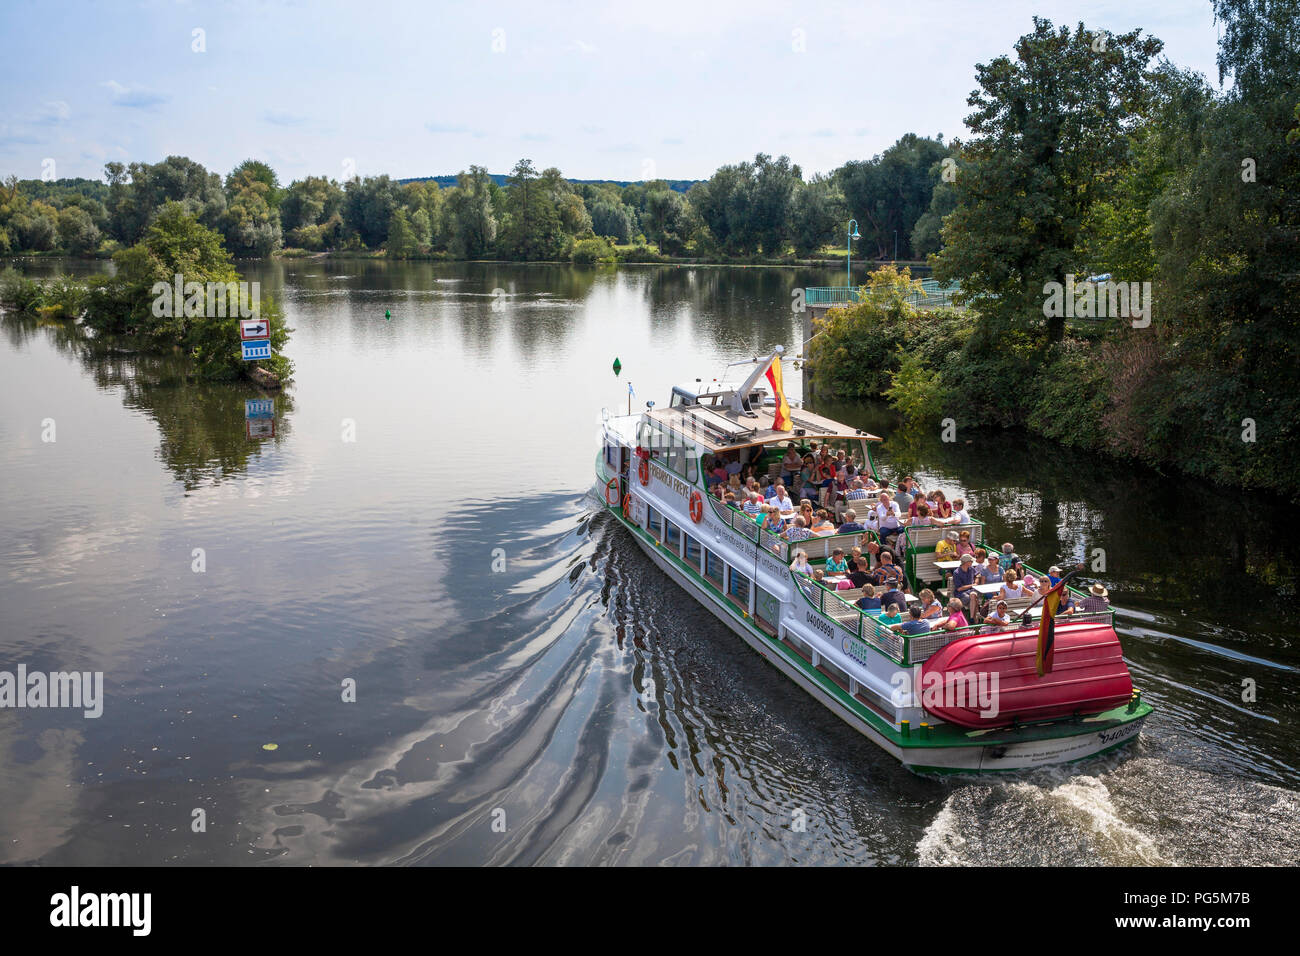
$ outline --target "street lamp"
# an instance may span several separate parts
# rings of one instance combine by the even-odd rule
[[[848,234],[846,244],[847,248],[846,267],[846,285],[850,288],[852,287],[851,276],[851,244],[852,240],[861,238],[858,232],[857,223],[855,219],[851,219],[848,224]]]

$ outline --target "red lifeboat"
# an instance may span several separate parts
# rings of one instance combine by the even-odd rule
[[[1053,669],[1040,678],[1036,672],[1037,630],[999,632],[960,639],[939,650],[922,665],[921,702],[925,710],[942,720],[967,728],[991,728],[1099,712],[1127,703],[1132,695],[1132,679],[1122,656],[1121,645],[1113,628],[1104,624],[1068,624],[1057,619]]]

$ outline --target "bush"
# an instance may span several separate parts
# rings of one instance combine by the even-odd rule
[[[919,352],[906,352],[899,348],[898,369],[891,376],[891,387],[884,392],[891,406],[900,412],[908,425],[922,425],[938,419],[943,411],[947,402],[947,393],[938,371],[926,368],[925,361]]]
[[[572,261],[576,263],[590,264],[600,260],[611,260],[614,256],[614,248],[603,238],[590,238],[580,240],[575,244],[572,255]]]
[[[0,277],[0,305],[7,310],[17,312],[35,312],[41,303],[42,288],[40,283],[19,273],[10,267]]]

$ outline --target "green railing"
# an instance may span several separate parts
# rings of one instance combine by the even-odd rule
[[[954,297],[960,294],[961,288],[957,282],[944,284],[932,279],[922,279],[920,290],[911,292],[905,299],[912,305],[921,309],[956,306]],[[843,306],[861,302],[864,296],[870,294],[866,287],[840,286],[835,287],[809,287],[804,290],[805,294],[804,301],[806,306],[825,307]]]

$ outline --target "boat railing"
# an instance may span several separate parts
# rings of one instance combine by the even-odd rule
[[[830,622],[899,663],[903,662],[904,646],[903,636],[882,626],[873,618],[808,577],[790,571],[794,587],[815,610]]]
[[[810,560],[829,558],[837,547],[849,552],[853,547],[863,544],[865,540],[879,540],[873,532],[853,532],[840,535],[815,536],[807,539],[792,542],[761,528],[755,518],[741,510],[719,503],[715,496],[708,494],[708,499],[716,517],[730,527],[738,531],[765,552],[776,556],[785,563],[789,563],[795,550],[804,550]]]
[[[980,625],[948,631],[935,631],[928,634],[908,635],[905,663],[909,665],[923,662],[941,649],[954,641],[972,634],[987,634],[1019,632],[1031,636],[1037,635],[1038,624],[1036,620],[1029,625],[1022,627],[1002,629],[985,625]],[[1082,623],[1112,623],[1112,612],[1097,612],[1095,613],[1078,613],[1056,618],[1058,625]]]

